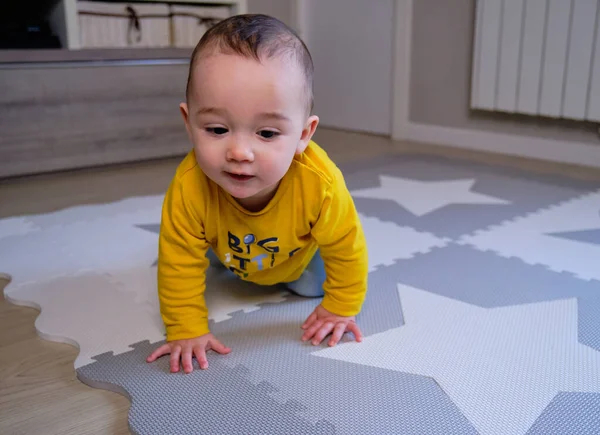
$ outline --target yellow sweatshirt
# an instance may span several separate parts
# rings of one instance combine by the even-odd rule
[[[242,279],[264,285],[290,282],[298,279],[318,248],[325,265],[326,276],[322,306],[329,311],[341,316],[355,316],[361,309],[366,294],[368,267],[367,247],[360,220],[341,172],[318,145],[311,141],[303,154],[296,156],[273,198],[264,209],[258,212],[248,212],[232,197],[204,174],[197,164],[192,150],[179,166],[166,194],[163,206],[159,242],[158,275],[158,291],[162,318],[165,323],[168,341],[197,337],[209,332],[208,313],[204,297],[205,285],[205,273],[209,263],[205,255],[210,246],[220,260]]]

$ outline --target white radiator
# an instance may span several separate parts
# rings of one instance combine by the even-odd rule
[[[599,27],[600,0],[477,0],[473,60],[471,99],[471,108],[475,109],[579,120],[600,121],[600,35]]]

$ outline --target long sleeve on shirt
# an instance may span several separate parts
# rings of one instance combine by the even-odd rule
[[[208,325],[208,313],[204,297],[206,271],[209,263],[206,257],[206,253],[209,246],[205,238],[203,225],[194,212],[186,203],[185,186],[175,177],[166,195],[163,206],[159,244],[158,277],[159,299],[163,321],[166,328],[168,341],[195,337],[206,334],[209,330]],[[202,197],[196,199],[202,202]]]
[[[312,233],[318,244],[325,265],[326,279],[324,286],[325,295],[322,304],[324,308],[333,313],[342,316],[353,316],[359,313],[366,295],[368,270],[368,255],[366,242],[361,223],[350,194],[340,173],[334,175],[334,179],[324,198],[319,219],[313,229]]]

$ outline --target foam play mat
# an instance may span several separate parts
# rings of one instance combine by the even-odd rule
[[[168,356],[147,364],[146,356],[165,340],[156,291],[157,244],[162,196],[135,197],[108,204],[75,207],[47,214],[0,219],[0,270],[13,278],[4,293],[9,301],[42,309],[35,326],[42,337],[79,346],[75,369],[81,382],[127,395],[131,401],[128,426],[136,434],[491,434],[600,434],[600,183],[578,181],[431,157],[399,156],[345,170],[347,184],[355,199],[369,244],[369,288],[364,307],[357,319],[365,337],[361,344],[348,337],[335,347],[302,343],[300,325],[320,300],[299,297],[278,286],[261,288],[237,280],[220,267],[209,270],[206,295],[212,332],[233,350],[228,356],[209,352],[210,369],[170,373]]]

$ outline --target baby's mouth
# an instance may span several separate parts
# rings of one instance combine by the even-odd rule
[[[247,181],[253,178],[255,177],[253,175],[243,174],[239,174],[228,172],[225,173],[231,178],[237,181]]]

